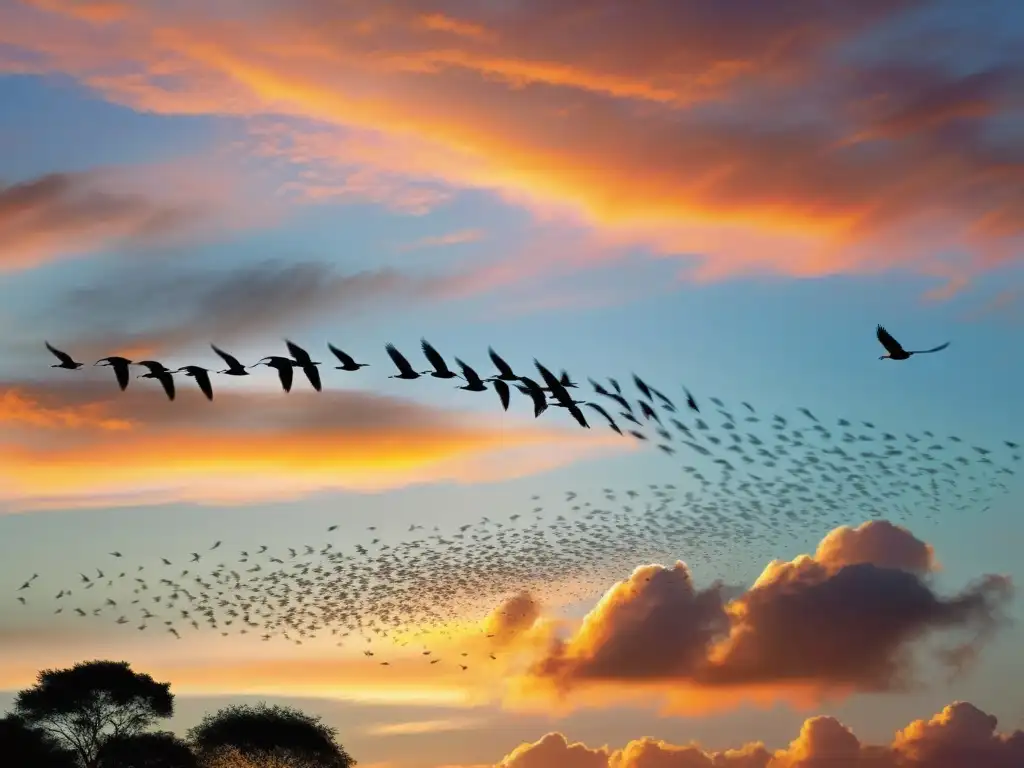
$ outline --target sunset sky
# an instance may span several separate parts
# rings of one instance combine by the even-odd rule
[[[0,585],[0,712],[40,668],[115,657],[174,686],[179,732],[231,699],[285,701],[325,716],[363,768],[708,768],[691,741],[734,768],[813,767],[815,756],[858,758],[849,765],[951,767],[964,744],[987,750],[997,768],[1024,755],[1024,658],[1024,616],[1011,592],[1023,580],[1024,492],[1016,475],[986,504],[860,528],[866,512],[850,507],[837,534],[811,521],[791,526],[781,545],[737,540],[728,567],[709,567],[684,545],[658,563],[633,559],[579,603],[530,605],[535,622],[495,667],[462,675],[400,663],[386,671],[356,652],[198,635],[181,642],[16,602],[18,585],[38,573],[30,594],[51,594],[122,553],[133,566],[210,550],[322,544],[332,524],[339,547],[404,539],[411,524],[446,530],[544,507],[570,516],[564,493],[688,483],[677,460],[595,424],[585,431],[557,407],[535,420],[522,397],[504,414],[494,393],[459,392],[449,380],[395,381],[383,346],[390,341],[421,365],[420,337],[489,375],[488,346],[522,369],[535,358],[580,380],[639,375],[682,403],[684,389],[762,411],[871,422],[895,434],[928,430],[992,449],[1024,439],[1024,270],[1024,5],[1006,0],[786,0],[202,0],[0,0]],[[324,392],[301,381],[285,396],[270,369],[240,380],[215,375],[212,404],[183,376],[173,404],[145,379],[118,393],[111,371],[90,364],[109,354],[220,368],[211,341],[248,362],[284,351],[289,337],[323,360]],[[878,322],[913,350],[951,341],[949,350],[901,362],[879,361]],[[487,611],[463,615],[447,643],[472,644]],[[327,341],[371,365],[355,374],[332,370]],[[87,364],[81,372],[53,370],[45,339]]]

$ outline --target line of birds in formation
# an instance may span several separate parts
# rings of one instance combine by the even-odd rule
[[[585,406],[595,411],[607,420],[609,427],[621,435],[623,431],[604,407],[597,403],[573,398],[569,391],[578,387],[565,370],[558,377],[534,358],[534,365],[540,376],[541,383],[530,377],[516,374],[508,363],[490,347],[488,352],[497,374],[484,378],[472,367],[457,357],[453,360],[462,373],[455,372],[433,345],[423,339],[421,343],[422,352],[431,366],[430,370],[418,371],[392,343],[384,347],[398,372],[388,377],[410,381],[425,376],[441,379],[459,379],[466,382],[457,389],[478,392],[487,391],[489,383],[497,393],[504,410],[509,409],[512,386],[532,399],[535,417],[539,417],[549,406],[564,407],[582,427],[591,427],[579,406]],[[285,392],[290,392],[294,382],[294,369],[299,368],[316,391],[322,391],[322,382],[318,368],[322,363],[313,359],[307,350],[289,340],[284,341],[291,357],[275,355],[265,357],[251,366],[245,366],[234,356],[211,343],[211,348],[228,365],[217,374],[246,377],[250,370],[261,365],[275,369]],[[168,398],[173,401],[176,395],[174,374],[180,373],[193,378],[208,401],[214,399],[210,369],[195,364],[173,370],[154,360],[133,361],[122,356],[107,356],[93,364],[112,368],[121,391],[128,387],[131,365],[148,369],[139,378],[155,379],[160,382]],[[907,351],[882,325],[876,327],[876,337],[888,352],[879,359],[905,360],[914,355],[941,351],[949,346],[949,342],[927,350]],[[621,417],[639,426],[639,421],[626,401],[621,388],[614,379],[610,380],[614,393],[590,379],[594,391],[622,406]],[[370,365],[358,362],[350,355],[332,344],[327,347],[340,364],[335,369],[354,373]],[[676,407],[666,396],[634,375],[634,380],[649,402],[659,401],[672,412]],[[47,341],[44,346],[60,361],[53,367],[76,371],[84,366],[69,354],[56,348]],[[687,403],[691,410],[700,411],[691,394],[686,390]],[[644,418],[652,418],[649,406],[641,403]],[[629,430],[635,437],[642,437],[634,430]]]
[[[532,399],[535,416],[539,417],[549,406],[564,407],[582,427],[590,427],[579,406],[585,404],[595,407],[571,396],[568,390],[577,387],[565,370],[558,377],[536,359],[534,363],[543,385],[533,378],[516,374],[505,360],[490,348],[489,355],[497,370],[497,375],[482,378],[473,367],[456,357],[455,362],[461,373],[452,370],[443,356],[427,340],[421,340],[421,349],[432,368],[426,371],[417,371],[403,354],[391,343],[384,347],[398,371],[387,378],[414,380],[426,375],[440,379],[459,379],[466,382],[456,389],[477,392],[487,391],[489,383],[497,393],[503,408],[509,410],[512,386]],[[322,363],[313,359],[307,350],[289,340],[284,340],[291,357],[268,356],[247,367],[234,356],[212,344],[211,348],[228,366],[215,373],[233,376],[248,376],[251,369],[262,365],[275,369],[285,392],[290,392],[294,382],[294,369],[300,369],[316,391],[322,391],[322,382],[318,368]],[[130,378],[130,367],[134,365],[148,370],[137,378],[157,379],[170,401],[176,398],[174,374],[181,373],[194,379],[207,399],[213,400],[211,370],[195,364],[173,370],[158,361],[150,360],[133,361],[122,356],[107,356],[93,364],[112,368],[121,391],[127,388]],[[60,361],[50,367],[77,371],[85,365],[47,341],[44,346]],[[335,369],[352,372],[369,366],[329,343],[328,348],[341,364]]]
[[[679,412],[658,390],[634,376],[635,393],[591,381],[628,413],[646,417],[633,432],[643,440],[653,430],[670,455],[678,444],[692,452],[692,462],[682,467],[685,489],[671,483],[618,492],[606,487],[594,501],[567,490],[563,502],[569,507],[552,518],[534,495],[531,522],[528,505],[503,521],[489,519],[389,545],[372,525],[373,541],[350,543],[349,552],[330,543],[280,549],[262,543],[242,550],[234,562],[224,559],[207,572],[200,570],[204,555],[194,551],[182,571],[174,570],[175,556],[160,559],[158,579],[142,563],[111,578],[102,567],[95,578],[81,573],[79,586],[54,588],[61,613],[68,598],[101,585],[115,591],[99,604],[81,603],[69,609],[81,617],[113,618],[142,630],[161,622],[176,637],[183,625],[303,643],[325,636],[348,642],[355,635],[373,641],[407,642],[428,631],[403,632],[402,627],[443,625],[491,608],[499,601],[526,589],[543,601],[566,603],[591,597],[640,562],[662,562],[683,556],[734,583],[795,542],[813,547],[820,535],[849,520],[851,509],[868,518],[909,522],[923,506],[925,519],[935,523],[940,511],[981,510],[996,490],[1009,491],[1002,478],[1015,474],[1012,463],[1021,461],[1020,443],[1006,439],[1001,450],[969,444],[954,434],[943,439],[928,429],[900,437],[869,422],[840,418],[826,422],[804,407],[796,419],[778,414],[763,415],[745,401],[736,412],[715,396],[707,398],[716,408],[702,408],[688,392],[689,415]],[[18,596],[26,605],[35,577],[23,584]],[[121,561],[121,550],[108,553]]]

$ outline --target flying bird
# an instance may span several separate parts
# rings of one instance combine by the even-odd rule
[[[514,373],[510,365],[496,353],[494,349],[489,347],[488,351],[490,359],[497,369],[499,373],[496,377],[491,377],[491,381],[498,380],[505,382],[513,382],[518,381],[519,377]]]
[[[208,400],[212,401],[213,397],[212,385],[209,375],[209,370],[202,367],[190,365],[177,370],[175,373],[183,373],[187,376],[194,378],[199,388]]]
[[[213,351],[224,360],[228,367],[227,369],[219,371],[216,373],[237,376],[247,376],[249,373],[245,366],[240,363],[237,358],[222,350],[215,345],[211,344]]]
[[[175,386],[171,371],[162,364],[156,361],[144,360],[136,364],[148,368],[147,373],[141,375],[137,378],[146,378],[157,379],[161,384],[169,400],[173,401],[175,398]]]
[[[455,372],[451,371],[443,357],[439,354],[435,348],[424,339],[421,339],[421,347],[423,352],[428,361],[432,366],[434,370],[419,372],[423,375],[429,375],[435,378],[446,379],[455,378],[459,376]]]
[[[358,363],[349,355],[328,342],[328,347],[332,354],[341,362],[341,366],[336,366],[336,370],[351,371],[357,371],[363,367],[368,367],[368,364]]]
[[[877,325],[876,335],[879,341],[887,351],[887,354],[880,356],[880,359],[905,360],[915,354],[920,354],[931,353],[943,350],[949,346],[950,342],[947,342],[933,348],[926,350],[919,350],[907,351],[900,344],[883,326]]]
[[[270,356],[258,361],[255,365],[262,365],[273,368],[277,370],[280,382],[285,392],[290,392],[293,382],[294,373],[293,369],[297,364],[295,360],[279,356]]]
[[[47,340],[44,346],[61,362],[50,366],[53,368],[60,368],[70,370],[76,370],[83,367],[83,363],[75,361],[69,354],[55,348]]]
[[[133,362],[126,358],[118,356],[110,356],[97,361],[93,366],[111,367],[114,371],[119,386],[122,391],[126,390],[129,380],[129,367]]]
[[[521,376],[517,385],[518,389],[532,398],[534,405],[534,412],[535,418],[540,416],[547,409],[548,405],[546,395],[537,382],[525,376]]]
[[[411,380],[419,378],[421,374],[415,371],[409,362],[397,349],[394,345],[389,343],[385,348],[389,356],[392,360],[400,374],[388,376],[388,378]]]
[[[322,384],[317,367],[321,362],[313,361],[306,350],[290,341],[286,339],[286,344],[288,349],[296,363],[296,367],[301,368],[314,389],[319,392],[322,391]]]
[[[474,369],[456,357],[455,362],[461,368],[466,384],[456,388],[461,390],[480,392],[488,390],[486,386]]]

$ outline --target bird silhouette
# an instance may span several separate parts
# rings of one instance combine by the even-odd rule
[[[424,339],[421,339],[421,346],[423,353],[433,368],[431,371],[422,371],[420,375],[429,375],[435,378],[446,379],[457,378],[458,376],[455,372],[451,371],[443,357],[439,354],[435,348]]]
[[[102,358],[95,363],[94,366],[111,367],[114,371],[119,386],[122,391],[126,390],[129,380],[129,367],[133,362],[126,358],[118,356],[109,356],[111,357]]]
[[[319,392],[322,391],[322,384],[317,367],[321,362],[313,361],[307,351],[293,342],[286,340],[286,345],[296,363],[296,367],[300,367],[315,390]]]
[[[328,347],[332,354],[341,362],[341,366],[336,366],[337,370],[349,371],[352,372],[357,371],[363,367],[368,367],[368,364],[358,363],[349,355],[328,342]]]
[[[876,335],[879,341],[887,351],[887,354],[880,356],[880,359],[905,360],[916,354],[923,354],[937,352],[945,349],[949,346],[950,342],[946,342],[933,348],[926,350],[919,350],[907,351],[900,344],[883,326],[878,325],[876,331]]]
[[[194,378],[199,388],[208,400],[212,401],[213,397],[212,384],[209,375],[209,370],[199,366],[190,365],[173,372],[178,373],[183,373],[187,376]]]
[[[501,357],[497,354],[493,348],[489,347],[488,350],[489,356],[492,362],[498,370],[498,375],[489,379],[491,381],[499,380],[505,382],[513,382],[518,381],[519,377],[514,372],[509,364]]]
[[[55,348],[47,340],[44,346],[61,362],[50,366],[53,368],[60,368],[70,370],[76,370],[83,367],[83,363],[75,361],[69,354]]]
[[[537,382],[528,377],[520,376],[517,388],[523,393],[528,395],[532,398],[534,405],[534,412],[535,418],[540,416],[543,412],[547,410],[548,404],[546,395]]]
[[[173,373],[162,364],[156,361],[146,360],[137,363],[137,365],[148,368],[147,373],[141,375],[137,378],[146,378],[157,379],[161,384],[169,400],[173,401],[175,398],[175,386],[172,374]]]
[[[259,365],[263,365],[276,369],[282,387],[285,392],[290,392],[293,382],[294,373],[293,369],[296,365],[296,361],[292,359],[279,356],[268,356],[257,362],[254,367]]]
[[[388,378],[411,380],[419,378],[421,374],[413,369],[409,362],[397,349],[394,345],[389,343],[385,348],[400,374],[388,376]]]
[[[462,371],[466,384],[456,388],[462,390],[479,392],[486,391],[487,387],[475,370],[457,357],[456,356],[455,361]]]
[[[237,358],[222,350],[215,345],[211,344],[213,351],[224,360],[228,367],[227,369],[219,371],[216,373],[237,376],[247,376],[249,373],[245,366],[241,364]]]
[[[602,406],[597,403],[587,402],[586,405],[602,415],[608,422],[611,429],[620,435],[623,433],[612,417]]]
[[[555,405],[566,408],[578,423],[585,428],[590,428],[582,411],[577,406],[585,401],[578,401],[573,399],[559,378],[555,376],[552,372],[534,358],[534,364],[547,385],[548,390],[556,400]]]

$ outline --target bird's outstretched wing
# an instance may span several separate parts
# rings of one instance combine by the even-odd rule
[[[508,384],[500,379],[496,379],[491,382],[498,395],[504,410],[507,411],[510,403],[510,392]]]
[[[294,369],[290,366],[279,366],[277,370],[281,384],[285,392],[290,392],[293,383]]]
[[[510,365],[491,348],[489,346],[488,351],[491,360],[499,372],[500,375],[510,378],[514,378],[515,375]]]
[[[318,369],[312,365],[307,365],[302,368],[307,378],[315,390],[319,392],[322,391],[322,384]]]
[[[213,344],[209,345],[215,353],[222,358],[227,365],[232,368],[244,368],[238,359],[232,355],[224,351]]]
[[[397,349],[393,344],[388,343],[385,348],[389,356],[400,372],[407,372],[412,370],[408,360]]]
[[[44,341],[46,348],[58,359],[63,363],[68,364],[74,364],[74,361],[70,355],[53,347],[48,341]]]
[[[285,339],[285,343],[290,353],[295,360],[301,363],[306,363],[311,362],[311,358],[307,351],[301,347],[289,340]]]
[[[448,370],[447,362],[444,359],[431,344],[424,339],[421,339],[421,347],[423,352],[428,361],[435,370],[439,372]]]
[[[523,385],[518,388],[531,397],[534,403],[534,411],[535,417],[539,417],[548,407],[547,401],[544,393],[536,382],[527,377],[519,377]]]
[[[329,343],[328,348],[341,363],[343,366],[350,367],[354,366],[356,364],[354,358],[353,358],[341,350]]]
[[[170,373],[164,373],[164,375],[159,376],[159,380],[169,400],[173,401],[175,398],[175,384],[173,378]]]
[[[912,354],[923,354],[936,352],[941,351],[947,348],[950,344],[950,342],[947,342],[928,350],[917,350],[912,352]]]
[[[619,434],[622,434],[621,430],[607,411],[603,407],[598,404],[587,401],[586,405],[599,413],[606,418],[611,428],[612,429]]]
[[[459,366],[463,373],[463,376],[469,386],[476,386],[483,387],[482,380],[474,369],[458,358],[456,356],[455,361]]]
[[[112,365],[118,385],[122,391],[126,390],[129,382],[129,371],[127,363],[121,363]]]
[[[894,338],[883,326],[878,325],[876,332],[877,339],[887,351],[891,355],[899,354],[905,352],[901,345]]]
[[[213,401],[213,393],[211,381],[208,372],[204,370],[196,370],[193,375],[196,382],[200,389],[207,398],[209,400]]]

